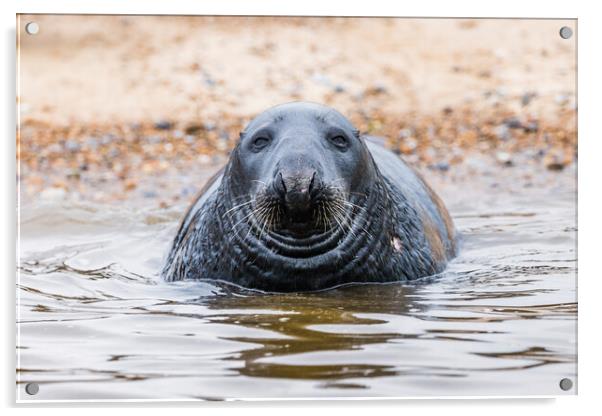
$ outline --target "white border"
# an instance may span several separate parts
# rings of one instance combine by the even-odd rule
[[[353,406],[346,414],[355,410],[364,414],[366,405],[391,408],[389,402],[401,405],[407,410],[428,414],[427,409],[438,413],[482,414],[484,410],[491,414],[507,414],[509,409],[529,407],[532,413],[544,412],[548,415],[573,413],[595,408],[600,376],[600,343],[596,342],[599,328],[600,283],[599,266],[595,260],[599,256],[600,216],[600,140],[600,126],[596,119],[600,117],[601,68],[598,39],[602,39],[600,14],[596,12],[592,2],[580,1],[560,1],[532,2],[509,0],[494,2],[472,2],[467,0],[410,2],[395,4],[391,1],[377,0],[339,3],[313,0],[295,1],[266,0],[252,2],[248,0],[223,0],[219,2],[172,0],[121,1],[117,0],[87,0],[84,4],[67,0],[49,2],[41,0],[22,0],[3,3],[2,21],[6,26],[3,32],[3,84],[6,88],[1,111],[4,127],[3,154],[6,158],[4,168],[5,177],[1,184],[4,201],[2,205],[5,235],[1,252],[6,272],[4,276],[5,323],[3,341],[4,353],[2,387],[4,405],[14,404],[14,337],[15,319],[14,298],[15,208],[14,79],[15,13],[99,13],[146,14],[244,14],[380,16],[385,15],[402,16],[579,18],[579,210],[579,367],[579,397],[566,396],[553,400],[501,400],[496,396],[491,402],[480,400],[473,401],[445,398],[441,400],[399,401],[338,402],[337,406]],[[232,409],[243,407],[240,403],[208,404],[195,402],[194,405],[215,406]],[[299,399],[288,402],[277,401],[277,406],[299,404]],[[302,405],[331,407],[330,402],[320,402]],[[272,409],[261,409],[262,414],[274,410],[283,413],[267,403]],[[245,402],[245,406],[258,407],[251,402]],[[60,409],[60,413],[77,410],[73,409]],[[184,402],[178,401],[181,406],[190,407]]]
[[[336,1],[313,0],[297,1],[265,0],[258,1],[240,0],[200,1],[172,0],[168,1],[152,0],[139,1],[107,0],[88,0],[84,3],[80,2],[35,0],[21,0],[18,10],[23,13],[69,13],[142,14],[175,14],[277,15],[363,16],[447,17],[514,17],[555,18],[576,18],[578,9],[576,2],[546,1],[545,6],[538,4],[530,4],[523,0],[508,0],[493,3],[489,2],[455,0],[453,4],[449,2],[429,0],[394,4],[390,0],[348,1],[343,4]]]

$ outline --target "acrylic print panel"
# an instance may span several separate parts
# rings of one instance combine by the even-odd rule
[[[576,191],[576,20],[554,20],[256,17],[18,15],[18,140],[17,400],[215,399],[561,395],[576,393]]]

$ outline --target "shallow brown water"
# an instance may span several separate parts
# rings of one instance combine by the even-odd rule
[[[163,283],[156,276],[185,206],[156,210],[59,201],[30,202],[21,207],[20,270],[18,278],[18,371],[17,398],[22,400],[175,398],[180,399],[421,396],[444,395],[509,395],[574,394],[560,391],[558,384],[563,376],[576,380],[576,259],[575,186],[570,173],[562,173],[563,180],[552,178],[545,187],[487,187],[477,192],[470,182],[450,185],[442,194],[463,237],[461,253],[442,275],[412,284],[363,285],[305,294],[257,294],[203,282]],[[30,397],[23,390],[27,382],[39,382],[40,392]]]

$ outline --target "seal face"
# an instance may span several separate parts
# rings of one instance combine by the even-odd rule
[[[162,273],[165,280],[208,279],[228,281],[245,287],[270,291],[302,291],[324,289],[345,283],[398,281],[419,278],[438,273],[455,254],[455,234],[453,224],[443,204],[421,177],[394,154],[362,137],[347,119],[333,109],[313,103],[290,103],[271,108],[258,116],[245,128],[225,168],[210,181],[186,215],[177,234]]]

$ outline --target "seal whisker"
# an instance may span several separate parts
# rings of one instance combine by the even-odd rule
[[[348,206],[351,208],[357,208],[363,211],[363,212],[367,212],[368,211],[364,208],[351,203],[347,201],[343,201],[343,202],[351,204],[346,206]],[[358,224],[358,225],[362,230],[363,231],[371,237],[373,237],[371,233],[363,226]]]
[[[369,237],[373,238],[373,236],[363,225],[359,224],[358,223],[358,227],[362,229],[361,230],[365,232]],[[360,208],[364,210],[364,212],[368,212],[366,210],[361,207],[355,207]],[[355,234],[354,231],[353,233]]]
[[[347,201],[343,199],[337,199],[333,204],[339,211],[345,219],[345,223],[348,223],[348,227],[350,232],[355,236],[355,231],[353,231],[352,222],[352,213],[346,208],[348,207],[352,209],[356,207],[361,209],[365,211],[365,209],[354,204],[348,203],[352,205],[346,205]]]
[[[334,219],[340,229],[344,233],[346,230],[355,236],[355,234],[350,226],[347,221],[345,213],[335,204],[327,204],[327,208],[330,213],[331,218]]]
[[[367,212],[366,208],[350,202],[348,201],[342,201],[345,205],[351,208],[355,208],[360,210],[364,212]]]
[[[267,190],[268,186],[264,181],[253,179],[255,180],[251,180],[251,182],[257,182],[261,184],[262,184]]]
[[[332,207],[335,212],[340,216],[340,221],[343,225],[347,227],[347,231],[353,235],[354,236],[356,236],[351,224],[350,218],[345,210],[338,205],[333,203]]]
[[[254,208],[251,212],[249,216],[246,217],[250,219],[253,215],[256,219],[258,223],[259,222],[263,223],[262,216],[263,212],[266,208],[262,205]],[[253,225],[250,225],[246,234],[242,242],[246,241],[250,234],[253,229]],[[248,224],[249,220],[247,220]]]
[[[254,199],[248,201],[237,205],[227,210],[224,214],[225,215],[226,215],[235,210],[242,207],[253,203],[254,201]]]
[[[235,224],[232,226],[232,230],[237,237],[240,238],[239,231],[238,233],[237,226],[243,222],[246,222],[248,225],[249,218],[253,215],[253,211],[249,213],[240,220]],[[246,234],[242,241],[245,242],[248,236],[251,229],[251,227],[249,227],[249,229]]]
[[[329,209],[328,208],[328,204],[324,203],[322,203],[322,216],[324,223],[324,231],[328,231],[328,227],[332,227],[333,226],[332,219],[332,214],[331,214]]]
[[[267,206],[263,209],[265,210],[262,212],[263,219],[262,220],[262,224],[258,238],[260,241],[263,234],[264,229],[268,223],[268,216],[271,212],[271,207]]]
[[[255,218],[256,218],[258,222],[262,223],[265,222],[265,215],[269,208],[264,204],[256,209],[254,212],[255,214]]]
[[[236,201],[244,199],[248,200],[253,198],[248,194],[243,194],[245,195],[235,196],[230,196],[230,198],[232,201]]]
[[[331,218],[336,222],[338,226],[341,230],[343,232],[345,232],[344,228],[340,222],[339,221],[336,214],[331,210],[331,206],[327,206],[327,211],[328,209],[330,213],[331,211]]]
[[[252,211],[246,215],[240,220],[232,226],[232,229],[235,230],[238,225],[249,218],[253,215],[253,211]]]
[[[268,213],[267,220],[267,231],[269,231],[273,229],[274,222],[275,210],[273,206],[271,206]]]
[[[278,226],[281,222],[282,213],[281,206],[278,204],[275,211],[276,213],[276,221],[274,229],[275,229],[277,224]]]
[[[321,201],[318,208],[319,210],[319,219],[322,226],[324,232],[328,231],[328,226],[330,223],[329,219],[328,219],[326,211],[325,204],[323,201]],[[318,226],[320,225],[319,223]]]

